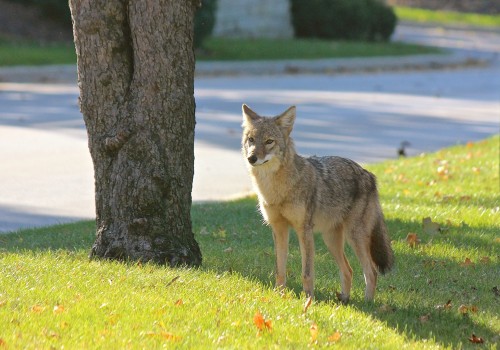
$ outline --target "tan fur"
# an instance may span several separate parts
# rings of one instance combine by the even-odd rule
[[[345,302],[349,301],[352,278],[352,270],[344,253],[344,239],[352,246],[362,265],[366,283],[365,298],[370,301],[374,298],[378,272],[386,272],[392,267],[394,258],[379,202],[374,175],[365,170],[351,160],[338,157],[317,157],[305,158],[297,154],[290,134],[295,120],[296,108],[292,106],[282,114],[272,118],[260,116],[243,104],[243,126],[242,151],[248,162],[248,167],[254,187],[258,195],[260,208],[264,219],[272,226],[276,257],[276,285],[282,289],[286,283],[286,263],[288,252],[288,239],[290,226],[297,232],[302,259],[302,280],[305,293],[312,296],[314,287],[314,247],[313,232],[321,232],[325,243],[340,269],[342,292],[340,296],[341,301]]]

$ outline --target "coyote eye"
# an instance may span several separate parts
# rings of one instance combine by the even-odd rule
[[[275,141],[271,139],[267,139],[269,140],[266,140],[266,144],[270,145],[271,144]]]
[[[249,142],[253,143],[254,142],[254,138],[253,137],[249,137],[248,140]]]

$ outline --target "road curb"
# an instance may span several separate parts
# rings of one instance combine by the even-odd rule
[[[456,52],[449,53],[405,56],[392,57],[326,59],[306,60],[224,61],[207,61],[197,62],[195,75],[201,77],[207,76],[262,75],[307,74],[340,74],[387,71],[424,70],[447,69],[470,67],[479,67],[488,65],[490,61],[489,57]],[[77,79],[76,65],[52,65],[48,66],[24,66],[0,67],[0,82],[43,83],[76,83]]]

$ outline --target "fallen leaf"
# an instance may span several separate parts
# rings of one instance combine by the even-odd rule
[[[469,312],[473,313],[477,313],[478,311],[478,307],[474,305],[465,305],[463,304],[459,306],[458,311],[463,315],[465,315],[469,313]]]
[[[467,257],[464,261],[464,262],[461,263],[460,266],[465,267],[473,267],[475,265],[471,260],[471,259]]]
[[[422,220],[423,226],[423,231],[428,234],[436,234],[440,232],[441,230],[440,225],[437,223],[432,221],[430,217],[427,217]]]
[[[382,304],[378,309],[379,312],[382,313],[391,313],[395,311],[395,309],[394,307],[387,304]]]
[[[304,303],[303,313],[306,313],[309,307],[311,306],[313,298],[311,297],[313,296],[309,296],[306,300],[305,305]]]
[[[408,233],[406,240],[410,247],[413,248],[417,246],[420,242],[420,240],[418,237],[416,233]]]
[[[5,348],[7,348],[7,344],[5,340],[1,338],[0,339],[0,347]]]
[[[55,314],[59,314],[63,312],[64,312],[65,309],[63,305],[55,305],[53,309],[53,313]]]
[[[265,320],[261,313],[258,310],[254,316],[253,321],[255,325],[259,330],[260,331],[267,330],[271,331],[272,329],[272,321],[270,320]]]
[[[183,300],[182,299],[178,299],[174,304],[174,305],[179,306],[183,305]]]
[[[430,314],[425,314],[427,315],[420,316],[419,319],[420,323],[424,323],[428,322],[430,318]]]
[[[491,259],[489,257],[485,256],[480,259],[480,263],[484,264],[488,264],[491,263]]]
[[[34,313],[40,313],[44,311],[45,309],[46,308],[40,305],[35,305],[31,307],[31,312]]]
[[[172,341],[176,341],[180,339],[180,337],[175,335],[172,333],[164,331],[161,331],[159,334],[160,337],[166,340]]]
[[[468,313],[468,308],[467,306],[462,304],[463,305],[460,305],[458,309],[459,313],[462,313],[460,314],[464,315]]]
[[[472,169],[473,173],[478,174],[481,172],[480,168],[478,167],[472,167]]]
[[[335,332],[327,338],[328,342],[335,343],[341,340],[342,335],[341,334],[339,331],[337,331]]]
[[[229,247],[225,249],[222,251],[225,253],[232,253],[233,252],[233,248],[231,247]]]
[[[165,340],[172,341],[177,341],[181,339],[181,337],[177,336],[172,333],[164,331],[156,332],[150,332],[152,331],[144,333],[144,334],[149,337],[156,337],[161,338]]]
[[[452,303],[451,299],[447,301],[446,304],[442,305],[437,305],[435,308],[438,310],[447,310],[451,308],[452,307]]]
[[[7,304],[7,300],[0,300],[0,307],[2,307],[6,305]]]
[[[473,198],[469,195],[462,195],[464,196],[460,196],[460,201],[463,202],[469,201]]]
[[[484,342],[483,338],[479,337],[478,337],[474,334],[473,333],[469,339],[470,342],[476,344],[480,344],[484,343]]]
[[[316,342],[318,334],[318,327],[316,323],[314,323],[310,326],[311,342],[312,343]]]

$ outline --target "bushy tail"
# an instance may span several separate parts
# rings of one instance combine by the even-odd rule
[[[370,251],[371,257],[377,267],[379,273],[384,274],[390,271],[394,264],[394,254],[391,245],[390,239],[387,232],[387,228],[384,221],[382,217],[380,217],[375,225],[371,234],[370,245]]]

